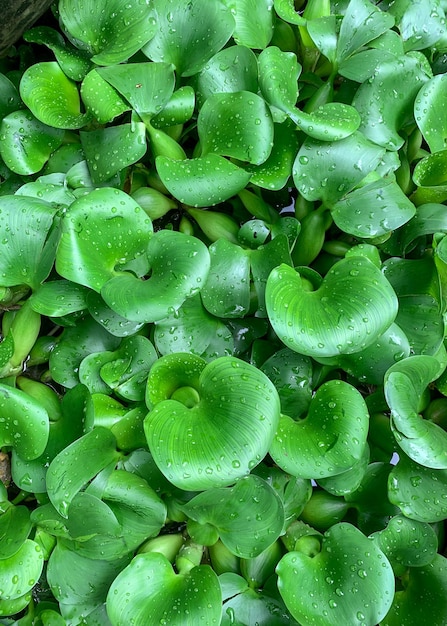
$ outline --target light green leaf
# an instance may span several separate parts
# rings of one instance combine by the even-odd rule
[[[43,200],[24,196],[2,196],[2,210],[0,216],[0,230],[3,247],[0,259],[0,285],[7,287],[11,287],[25,284],[34,289],[47,278],[53,265],[59,232],[55,218],[57,208]]]
[[[145,281],[128,272],[117,275],[103,284],[101,294],[104,300],[113,311],[132,321],[141,322],[152,322],[162,320],[179,308],[186,299],[198,293],[205,281],[209,270],[209,254],[205,245],[198,239],[176,231],[162,230],[155,233],[148,244],[146,258],[152,275]]]
[[[444,74],[438,74],[426,82],[417,95],[414,104],[414,114],[416,122],[425,139],[432,153],[447,149],[447,123],[443,114],[447,101],[447,76]]]
[[[201,107],[206,99],[215,93],[222,93],[246,91],[257,93],[258,89],[258,71],[257,58],[251,49],[244,46],[237,46],[233,45],[218,52],[213,56],[199,74],[194,77],[198,102]]]
[[[0,447],[7,446],[12,446],[23,459],[30,460],[38,458],[43,452],[47,444],[49,433],[49,416],[43,405],[28,394],[20,390],[4,384],[0,384],[0,437]]]
[[[233,16],[227,7],[218,0],[207,0],[206,4],[198,0],[154,0],[151,6],[154,8],[157,27],[155,35],[143,49],[144,54],[153,61],[171,63],[175,66],[176,72],[179,76],[189,76],[193,75],[202,69],[210,58],[222,48],[232,35],[235,24]]]
[[[397,150],[403,145],[404,139],[399,132],[406,125],[414,122],[413,111],[414,101],[423,84],[430,78],[429,69],[419,55],[415,56],[407,55],[401,58],[382,64],[371,78],[360,86],[355,95],[352,104],[360,114],[362,121],[360,129],[371,141],[392,151]]]
[[[33,310],[49,317],[59,317],[67,315],[71,313],[83,310],[87,308],[86,301],[88,290],[82,286],[67,280],[58,280],[56,281],[47,281],[40,286],[29,299]]]
[[[111,65],[124,62],[146,44],[157,31],[157,27],[152,4],[141,3],[136,0],[129,0],[125,5],[119,0],[61,0],[59,7],[60,16],[65,29],[79,47],[88,51],[92,55],[92,61],[100,65]]]
[[[137,264],[134,270],[140,275],[146,273],[149,266],[145,255],[153,230],[151,220],[132,198],[118,189],[102,188],[93,191],[77,199],[66,212],[62,224],[62,233],[56,257],[56,267],[59,274],[69,280],[91,288],[98,292],[109,279],[120,273],[135,261]]]
[[[414,205],[407,197],[392,177],[385,177],[363,186],[352,191],[334,205],[331,212],[334,221],[341,230],[360,238],[371,238],[380,236],[395,230],[410,220],[417,213]]]
[[[275,46],[270,46],[261,52],[258,58],[260,88],[263,96],[268,103],[281,110],[286,112],[294,108],[298,97],[298,79],[302,69],[295,54],[291,52],[284,52]]]
[[[447,433],[439,426],[433,422],[423,419],[418,412],[421,397],[427,386],[441,374],[443,370],[435,357],[420,355],[415,355],[407,358],[391,366],[384,377],[384,388],[386,400],[391,411],[391,424],[392,430],[398,444],[410,458],[421,465],[436,469],[447,469]]]
[[[318,140],[330,142],[344,139],[355,133],[359,127],[361,122],[361,118],[357,110],[352,106],[337,102],[324,104],[311,113],[306,113],[296,108],[288,112],[289,117],[297,126],[301,130],[305,132],[308,136]]]
[[[358,623],[367,626],[374,626],[384,618],[391,606],[395,584],[393,571],[387,559],[380,549],[351,524],[341,523],[335,525],[325,533],[320,552],[313,557],[301,552],[288,552],[277,565],[278,587],[287,607],[293,616],[303,624],[322,624],[329,626]],[[298,584],[301,592],[296,592]]]
[[[248,559],[256,557],[275,542],[282,530],[284,521],[284,509],[280,498],[269,484],[258,476],[252,475],[239,479],[233,487],[210,489],[192,498],[182,509],[188,516],[202,525],[209,524],[216,528],[224,545],[234,554],[240,557]]]
[[[0,511],[0,559],[2,560],[10,557],[17,553],[24,543],[31,531],[32,527],[30,519],[30,513],[27,507],[22,505],[16,506],[9,502],[2,503]]]
[[[304,478],[317,479],[340,474],[348,470],[361,459],[365,448],[368,429],[369,415],[366,405],[361,395],[354,387],[342,381],[335,380],[324,383],[317,391],[310,404],[307,418],[295,422],[290,417],[282,416],[274,439],[269,452],[276,463],[286,472]]]
[[[1,587],[0,600],[15,600],[21,597],[30,591],[38,581],[42,572],[44,563],[43,553],[40,546],[34,541],[30,539],[26,539],[19,550],[13,555],[7,558],[1,560]]]
[[[293,179],[298,190],[308,201],[321,200],[326,204],[330,206],[334,204],[357,186],[369,173],[376,169],[385,153],[385,149],[378,146],[367,139],[360,132],[356,132],[351,135],[335,143],[306,139],[297,154],[293,168]]]
[[[212,154],[228,156],[257,165],[263,164],[270,155],[273,143],[273,121],[269,110],[264,100],[257,95],[246,91],[231,93],[217,93],[208,97],[199,113],[197,124],[198,132],[201,143],[203,157]]]
[[[30,66],[23,75],[20,84],[20,96],[36,118],[44,124],[61,129],[77,129],[86,125],[90,120],[90,114],[81,112],[79,92],[76,84],[65,75],[57,62],[42,62]]]
[[[85,77],[81,85],[81,97],[87,111],[101,124],[106,124],[112,121],[118,116],[131,109],[131,107],[104,78],[103,79],[96,69],[92,69]]]
[[[48,495],[53,505],[61,516],[67,518],[71,502],[78,492],[105,467],[118,460],[119,454],[116,450],[116,440],[112,433],[104,427],[97,427],[75,441],[58,454],[49,466],[47,474],[47,483]]]
[[[47,125],[37,119],[28,111],[16,111],[4,117],[0,125],[0,156],[11,171],[17,174],[28,175],[39,172],[48,160],[52,152],[61,145],[63,137],[63,131]]]
[[[205,157],[183,160],[177,160],[162,156],[157,157],[156,162],[157,171],[163,183],[172,195],[181,202],[196,207],[202,207],[211,206],[223,202],[239,192],[248,184],[252,174],[238,167],[223,157],[216,154],[209,154]]]
[[[415,3],[411,0],[399,0],[391,4],[388,9],[391,14],[395,16],[398,28],[404,43],[405,51],[416,50],[422,50],[435,44],[446,35],[445,16],[445,7],[440,0],[433,0],[428,4],[420,1]]]
[[[397,298],[391,286],[376,266],[365,257],[350,257],[339,261],[331,268],[316,291],[309,291],[298,272],[284,264],[272,271],[267,282],[266,295],[267,310],[271,324],[282,341],[290,348],[302,354],[315,357],[333,356],[358,352],[373,343],[392,323],[397,313]]]
[[[438,546],[438,541],[434,529],[427,523],[410,520],[401,514],[391,519],[386,528],[373,534],[370,538],[374,540],[390,561],[393,564],[397,564],[409,567],[422,567],[427,565],[432,562],[436,555]]]
[[[231,12],[235,20],[235,28],[233,33],[233,37],[237,44],[257,49],[263,49],[267,47],[273,35],[273,0],[224,0],[224,2]]]
[[[148,377],[148,390],[149,406],[153,407],[146,418],[144,426],[149,448],[160,470],[174,485],[187,490],[202,490],[212,487],[227,486],[244,476],[264,458],[269,448],[278,424],[279,416],[279,399],[275,388],[268,378],[253,366],[234,357],[221,357],[208,364],[198,357],[184,354],[174,354],[162,357],[153,366]],[[163,439],[159,435],[160,431],[164,433]],[[159,387],[164,380],[164,388]]]

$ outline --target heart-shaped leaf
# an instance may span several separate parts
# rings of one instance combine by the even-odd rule
[[[344,232],[363,238],[371,238],[380,236],[395,230],[410,220],[416,214],[416,208],[403,192],[395,181],[390,177],[380,179],[352,191],[333,206],[331,213],[335,223]]]
[[[181,354],[163,356],[153,365],[148,378],[148,396],[152,408],[145,420],[144,426],[149,448],[160,470],[174,485],[187,490],[198,490],[229,485],[244,476],[264,458],[270,446],[279,421],[279,400],[275,387],[264,374],[249,364],[234,357],[221,357],[208,364],[197,356]],[[164,380],[164,388],[159,387]]]
[[[79,46],[87,50],[92,55],[92,61],[100,65],[113,65],[125,61],[139,50],[157,32],[157,25],[154,15],[152,5],[131,0],[124,5],[118,0],[90,0],[86,2],[79,0],[62,0],[59,6],[59,13],[66,30],[76,41]]]
[[[202,207],[211,206],[223,202],[239,192],[247,185],[251,177],[250,173],[235,165],[223,157],[215,154],[209,154],[205,157],[183,160],[178,160],[163,156],[158,156],[156,160],[157,171],[163,183],[172,195],[181,202],[196,207]]]
[[[267,102],[282,111],[286,112],[294,108],[298,97],[298,79],[301,72],[301,66],[298,62],[295,54],[291,52],[285,52],[275,46],[270,46],[261,52],[258,58],[260,88],[263,96]]]
[[[296,157],[293,169],[293,179],[298,190],[308,201],[321,200],[330,207],[359,184],[365,177],[377,167],[385,151],[367,139],[358,131],[348,137],[334,143],[328,143],[310,139],[305,140]]]
[[[70,504],[77,493],[99,472],[111,463],[116,462],[119,456],[116,450],[116,440],[112,433],[104,427],[97,427],[81,437],[65,448],[65,450],[58,454],[49,466],[47,474],[47,483],[48,495],[52,503],[60,515],[67,518]]]
[[[57,62],[42,62],[30,66],[23,75],[20,84],[20,95],[25,103],[37,119],[48,126],[64,129],[77,129],[86,125],[90,119],[90,114],[81,112],[79,94],[76,84],[65,75]]]
[[[244,91],[233,93],[217,93],[208,97],[201,109],[198,116],[197,125],[203,157],[211,153],[231,157],[257,165],[262,164],[270,155],[273,143],[273,123],[270,112],[264,100],[256,94]]]
[[[427,523],[410,520],[401,514],[392,518],[386,528],[373,534],[370,538],[374,540],[390,561],[393,564],[402,565],[408,567],[422,567],[432,562],[436,555],[438,543],[436,534],[431,526]]]
[[[319,388],[311,401],[307,417],[296,422],[287,416],[282,416],[269,453],[277,464],[286,472],[304,478],[317,479],[340,474],[348,470],[362,458],[366,443],[369,419],[367,407],[360,393],[353,387],[343,381],[333,380],[325,383]]]
[[[107,613],[113,626],[125,626],[130,622],[136,626],[146,626],[148,618],[154,623],[165,623],[174,626],[193,626],[202,620],[207,624],[219,623],[221,615],[221,591],[217,576],[208,565],[195,566],[187,575],[175,574],[171,564],[163,554],[154,552],[137,555],[131,562],[117,577],[112,584],[107,596]],[[145,584],[140,584],[143,579]]]
[[[151,276],[146,280],[141,280],[129,272],[112,278],[103,285],[101,294],[105,302],[116,312],[129,320],[151,322],[162,320],[179,308],[188,297],[192,297],[199,291],[206,279],[209,268],[209,254],[205,245],[198,239],[176,231],[162,230],[154,234],[148,245],[146,258],[151,269]]]
[[[277,567],[278,587],[288,609],[297,620],[304,624],[321,624],[325,626],[338,626],[343,623],[374,626],[384,618],[392,603],[395,583],[393,571],[388,561],[379,548],[352,525],[345,523],[336,524],[324,534],[320,553],[312,557],[300,552],[290,552],[283,557]]]
[[[69,208],[62,223],[62,233],[57,253],[56,266],[58,273],[66,279],[89,287],[99,292],[104,284],[112,277],[120,273],[116,266],[123,267],[135,260],[140,261],[141,275],[147,271],[148,265],[145,254],[153,230],[151,220],[132,198],[120,190],[109,188],[95,190],[77,199]],[[77,262],[72,262],[75,257]]]
[[[209,0],[205,5],[199,0],[156,0],[150,5],[154,8],[157,27],[155,35],[143,49],[144,54],[153,61],[172,63],[175,67],[178,76],[191,76],[201,70],[209,59],[222,48],[232,35],[235,24],[233,16],[227,7],[218,0]]]
[[[433,523],[447,519],[447,500],[446,496],[447,482],[447,469],[430,469],[413,461],[403,453],[398,463],[391,471],[388,484],[388,495],[390,502],[398,506],[404,515],[411,519],[429,523]]]
[[[281,499],[270,485],[258,476],[250,475],[238,480],[232,488],[223,488],[211,489],[192,498],[182,509],[188,516],[202,525],[209,524],[216,528],[224,545],[233,553],[240,557],[250,559],[256,557],[274,543],[282,531],[284,520],[284,511]]]
[[[392,323],[397,313],[397,298],[391,286],[376,266],[365,257],[350,257],[338,261],[327,273],[320,287],[315,291],[309,292],[299,273],[289,266],[281,265],[271,272],[267,282],[266,295],[267,312],[274,330],[288,347],[302,354],[315,357],[333,356],[358,352],[373,343]]]
[[[51,153],[59,147],[63,138],[63,130],[54,128],[37,120],[30,111],[16,111],[4,117],[0,127],[0,155],[10,170],[18,174],[29,175],[40,171],[48,160]]]
[[[427,386],[441,374],[444,368],[440,367],[439,361],[434,357],[422,355],[415,355],[407,358],[393,365],[386,373],[384,381],[384,389],[387,402],[391,410],[391,428],[398,444],[413,461],[430,468],[441,469],[447,469],[447,433],[439,426],[433,422],[424,419],[418,413],[421,397]]]
[[[2,201],[2,209],[0,217],[0,229],[3,245],[2,255],[0,257],[0,284],[9,287],[25,284],[34,289],[47,278],[53,265],[59,233],[55,219],[56,208],[42,199],[19,196],[3,196]]]

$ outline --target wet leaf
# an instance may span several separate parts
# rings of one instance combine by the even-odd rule
[[[18,551],[13,555],[7,558],[1,560],[2,571],[1,578],[2,587],[0,596],[0,600],[15,600],[23,596],[31,590],[38,581],[42,572],[44,563],[43,553],[39,545],[34,541],[30,539],[26,539]]]
[[[414,104],[414,113],[416,122],[423,135],[425,140],[429,146],[432,153],[447,149],[447,126],[442,114],[447,98],[447,77],[444,73],[435,76],[426,82],[417,95]]]
[[[264,49],[269,43],[273,34],[273,0],[224,0],[225,4],[230,10],[235,20],[235,28],[233,33],[233,37],[237,44],[257,49]]]

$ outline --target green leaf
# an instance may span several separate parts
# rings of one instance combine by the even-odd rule
[[[210,489],[192,498],[182,509],[191,518],[202,525],[209,524],[216,528],[224,545],[234,554],[240,557],[250,559],[256,557],[274,543],[282,531],[284,520],[284,511],[281,499],[267,482],[255,475],[240,478],[233,487]]]
[[[212,487],[226,486],[245,475],[264,458],[271,444],[279,419],[279,400],[275,387],[264,374],[249,364],[234,357],[221,357],[208,364],[197,356],[181,354],[163,356],[153,366],[148,377],[148,388],[151,410],[145,420],[144,426],[149,448],[160,470],[174,485],[187,490],[202,490]],[[161,381],[165,381],[166,389],[160,390]],[[164,433],[163,439],[159,435],[160,431]]]
[[[210,58],[222,48],[232,35],[234,28],[234,19],[227,7],[217,0],[209,0],[205,5],[199,0],[155,0],[152,4],[154,8],[157,26],[156,34],[143,49],[144,54],[153,61],[158,62],[162,61],[174,64],[178,76],[190,76],[201,70]]]
[[[390,473],[388,484],[388,499],[398,507],[406,517],[422,522],[433,523],[447,519],[446,493],[447,483],[447,471],[443,469],[432,469],[416,463],[402,453],[400,460]]]
[[[16,111],[4,117],[0,126],[0,156],[11,171],[18,174],[29,175],[40,171],[48,160],[52,152],[61,145],[63,137],[63,131],[44,124],[37,119],[28,111]]]
[[[277,567],[278,587],[288,609],[297,620],[305,624],[323,624],[327,626],[338,626],[343,623],[352,624],[354,620],[367,626],[374,626],[384,618],[391,606],[395,583],[392,568],[383,553],[355,527],[346,523],[336,524],[326,532],[322,541],[321,552],[312,557],[300,552],[290,552],[283,557]],[[299,584],[300,592],[295,592]]]
[[[285,348],[275,353],[263,363],[260,369],[266,374],[276,387],[281,401],[281,412],[296,419],[308,410],[311,401],[312,393],[312,362],[308,357],[294,352],[287,348]]]
[[[152,4],[141,3],[136,0],[129,0],[125,5],[119,0],[62,0],[59,5],[59,13],[65,28],[80,48],[86,49],[92,55],[92,61],[100,65],[111,65],[123,62],[132,56],[150,40],[157,30],[157,23],[155,19]]]
[[[111,308],[107,306],[99,294],[90,290],[87,296],[87,307],[90,314],[96,322],[112,335],[119,337],[125,337],[137,333],[143,326],[144,322],[132,322],[114,312]]]
[[[87,74],[82,82],[81,89],[81,97],[87,111],[101,124],[105,124],[112,121],[118,116],[129,110],[130,106],[104,78],[103,79],[97,69],[93,69]]]
[[[41,403],[22,391],[4,384],[0,384],[0,447],[7,446],[12,446],[23,459],[30,460],[38,458],[43,452],[47,444],[49,433],[49,418],[47,412]]]
[[[270,112],[264,100],[257,95],[246,91],[232,93],[217,93],[208,97],[199,113],[197,124],[199,138],[201,142],[203,158],[211,153],[231,157],[257,165],[262,164],[270,155],[273,142],[273,123]]]
[[[55,281],[47,281],[40,286],[29,299],[33,310],[49,317],[61,317],[87,308],[86,301],[88,290],[84,287],[75,283],[65,280],[57,280]]]
[[[184,85],[175,91],[162,109],[151,121],[154,128],[163,128],[185,123],[191,119],[194,113],[196,101],[196,95],[192,86],[188,85]]]
[[[245,91],[257,93],[258,89],[258,71],[257,58],[251,49],[244,46],[237,46],[233,45],[218,52],[210,59],[206,65],[194,78],[196,86],[196,92],[199,105],[202,106],[206,99],[215,93],[236,92]]]
[[[294,0],[274,0],[274,7],[275,11],[280,18],[285,21],[294,24],[306,26],[306,19],[299,14],[295,9],[294,4]]]
[[[27,507],[22,505],[16,506],[8,502],[9,503],[2,503],[0,507],[0,560],[9,558],[18,552],[24,543],[30,533],[32,528],[29,511]]]
[[[441,368],[438,360],[432,356],[417,355],[406,358],[390,367],[385,376],[384,387],[386,400],[391,411],[391,428],[399,446],[414,461],[429,468],[442,469],[447,469],[447,433],[439,426],[433,422],[423,419],[418,412],[421,397],[427,386],[441,374],[444,368]]]
[[[335,380],[324,383],[312,398],[306,418],[296,422],[287,416],[282,416],[269,453],[277,464],[286,472],[304,478],[317,479],[340,474],[348,470],[361,459],[365,448],[368,429],[369,415],[366,405],[361,395],[354,387],[342,381]]]
[[[145,626],[149,615],[155,624],[164,621],[173,626],[194,626],[198,619],[210,624],[219,622],[221,613],[221,589],[216,575],[209,565],[201,565],[194,567],[186,575],[175,573],[170,562],[160,552],[138,554],[131,562],[117,577],[112,584],[107,596],[107,612],[113,626],[125,626],[130,621],[136,626]],[[145,584],[140,584],[144,578]]]
[[[358,131],[348,137],[334,143],[318,141],[314,139],[306,139],[297,154],[293,168],[293,180],[298,190],[307,201],[322,200],[325,204],[330,206],[334,204],[357,186],[365,177],[377,167],[386,151],[367,139]]]
[[[82,360],[90,353],[101,352],[105,350],[112,350],[116,349],[119,343],[119,338],[114,336],[108,332],[91,318],[87,317],[86,319],[80,321],[73,327],[69,327],[64,330],[56,345],[50,355],[49,363],[51,375],[54,380],[69,389],[76,386],[79,382],[79,367]]]
[[[381,623],[384,626],[400,626],[404,624],[419,624],[425,621],[436,626],[442,626],[447,612],[446,592],[447,586],[447,559],[438,553],[432,562],[422,567],[413,567],[409,569],[404,590],[396,591],[393,604],[388,614]],[[431,599],[427,603],[427,598]]]
[[[447,77],[444,73],[435,76],[426,82],[417,95],[414,104],[414,114],[416,122],[420,130],[432,153],[447,149],[447,123],[442,113],[445,108],[447,100]]]
[[[374,540],[387,557],[392,564],[397,564],[409,567],[422,567],[427,565],[432,562],[436,555],[438,546],[438,542],[436,534],[432,527],[427,523],[410,520],[401,514],[392,518],[386,528],[373,534],[370,538]]]
[[[224,2],[231,12],[235,20],[235,28],[233,33],[233,37],[237,44],[252,48],[263,49],[267,47],[273,35],[273,0],[224,0]]]
[[[444,7],[439,0],[435,0],[428,5],[422,2],[415,3],[410,0],[400,0],[390,5],[388,10],[394,15],[402,38],[404,42],[405,51],[416,50],[422,50],[434,45],[445,36],[446,32]]]
[[[337,60],[339,64],[344,60],[363,47],[371,41],[375,39],[394,26],[394,19],[392,15],[387,12],[383,12],[368,0],[351,0],[349,3],[341,24],[337,47]]]
[[[427,67],[419,55],[415,56],[407,56],[382,64],[371,78],[360,86],[355,95],[352,104],[360,114],[362,121],[360,129],[371,141],[392,151],[397,150],[404,144],[404,138],[398,133],[408,124],[413,123],[413,109],[414,101],[422,85],[430,78]]]
[[[198,239],[176,231],[162,230],[154,234],[147,247],[147,260],[152,273],[147,280],[141,280],[129,272],[118,275],[104,283],[101,294],[105,302],[116,312],[129,320],[141,322],[152,322],[162,320],[179,308],[187,298],[198,293],[207,276],[209,267],[209,254],[205,245]]]
[[[291,52],[284,52],[275,46],[270,46],[261,52],[258,58],[260,90],[263,96],[268,103],[281,110],[287,112],[295,106],[298,96],[298,79],[302,69],[295,54]]]
[[[71,502],[78,492],[105,467],[117,460],[119,455],[116,450],[116,440],[112,433],[104,427],[97,427],[81,437],[65,448],[65,450],[58,454],[51,463],[47,473],[47,483],[48,495],[53,505],[61,516],[67,518]]]
[[[197,207],[211,206],[223,202],[239,192],[248,184],[251,174],[238,167],[223,157],[215,154],[208,154],[207,156],[184,160],[177,160],[163,156],[158,156],[156,160],[156,168],[162,182],[173,196],[182,203]]]
[[[302,354],[315,357],[333,356],[358,352],[370,345],[391,325],[397,313],[397,298],[391,286],[376,266],[365,257],[350,257],[338,261],[327,273],[320,287],[315,291],[309,291],[298,272],[284,264],[273,270],[267,281],[266,296],[267,311],[273,328],[282,341],[290,348]]]
[[[42,62],[30,66],[23,75],[20,84],[20,94],[24,102],[36,118],[42,123],[55,128],[66,129],[77,129],[86,125],[90,120],[90,114],[81,112],[79,94],[76,84],[65,75],[57,62]]]
[[[84,51],[79,50],[67,43],[59,32],[47,26],[37,26],[29,30],[24,33],[24,41],[46,45],[54,54],[61,68],[68,78],[77,81],[82,80],[89,70],[91,65],[88,54]]]
[[[111,66],[97,69],[98,74],[117,90],[129,102],[133,109],[139,114],[143,121],[147,121],[160,112],[169,100],[173,93],[175,82],[173,67],[168,63],[161,62],[159,63],[135,63]]]
[[[39,579],[43,569],[44,561],[42,550],[36,542],[30,539],[26,539],[19,550],[13,555],[7,558],[1,560],[2,572],[1,577],[2,587],[0,595],[0,600],[14,600],[21,597],[32,589]]]
[[[18,91],[12,81],[6,76],[0,73],[0,120],[9,114],[23,107]]]
[[[380,236],[395,230],[410,220],[416,214],[416,209],[412,202],[407,198],[393,178],[389,177],[380,179],[352,191],[334,205],[331,212],[334,221],[339,228],[346,233],[363,238],[371,238]]]
[[[0,259],[0,285],[11,287],[25,284],[34,289],[46,279],[52,268],[55,256],[57,241],[59,234],[55,217],[57,209],[53,206],[41,199],[19,196],[3,196],[2,201],[2,210],[0,216],[0,230],[3,247]]]
[[[59,274],[69,280],[91,288],[98,292],[108,280],[114,276],[123,273],[117,268],[124,268],[135,260],[141,275],[147,271],[148,265],[145,254],[153,232],[151,220],[132,198],[120,190],[109,188],[102,188],[93,191],[77,199],[67,211],[62,222],[62,233],[56,257],[56,267]]]
[[[123,169],[139,160],[145,155],[147,147],[146,142],[146,129],[142,122],[123,124],[91,131],[84,131],[80,133],[81,142],[86,158],[93,183],[100,183],[108,180]]]
[[[210,271],[201,293],[203,303],[208,312],[217,317],[225,318],[242,317],[248,313],[250,306],[250,255],[240,247],[224,239],[219,239],[209,247],[211,262]]]
[[[341,140],[353,134],[359,128],[361,121],[361,117],[355,108],[349,105],[337,102],[324,104],[311,113],[306,113],[298,109],[294,109],[288,112],[290,119],[296,124],[299,129],[303,131],[309,136],[315,139],[328,142]]]

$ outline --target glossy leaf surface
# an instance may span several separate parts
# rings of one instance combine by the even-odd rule
[[[175,485],[182,489],[197,490],[228,485],[245,475],[262,460],[270,446],[279,418],[279,400],[276,390],[267,377],[251,365],[233,357],[222,357],[208,364],[200,358],[181,354],[164,356],[152,367],[148,380],[148,391],[153,407],[146,418],[144,426],[149,448],[160,470]],[[157,391],[161,380],[165,380],[166,390]],[[159,435],[160,431],[164,433],[163,439]]]
[[[302,354],[317,357],[331,356],[358,352],[372,343],[393,321],[397,312],[397,298],[389,283],[373,263],[363,257],[350,257],[337,262],[326,275],[320,287],[314,291],[308,291],[299,273],[285,264],[272,271],[267,282],[266,297],[267,309],[272,326],[286,346]]]

